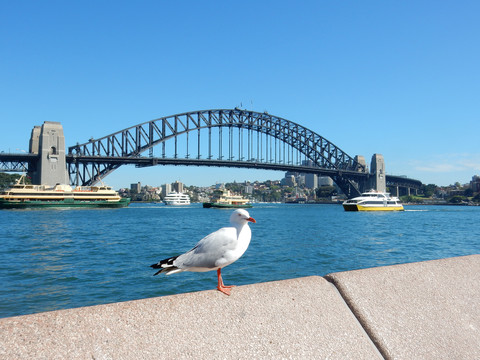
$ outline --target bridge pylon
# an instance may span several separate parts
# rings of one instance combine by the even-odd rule
[[[69,178],[66,164],[65,141],[63,130],[61,123],[45,121],[43,125],[34,127],[31,134],[29,149],[30,153],[34,154],[38,154],[38,159],[34,170],[29,169],[29,175],[31,176],[33,184],[41,184],[53,186],[58,183],[63,184],[69,184]]]
[[[375,154],[372,156],[370,172],[371,173],[369,186],[370,188],[380,192],[386,192],[386,180],[385,167],[385,163],[383,155],[379,154]]]

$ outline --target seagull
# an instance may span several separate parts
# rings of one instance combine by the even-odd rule
[[[248,248],[251,238],[251,230],[247,222],[257,223],[245,209],[237,209],[230,215],[230,227],[224,227],[208,235],[202,239],[189,251],[183,254],[162,260],[155,264],[151,265],[153,269],[161,269],[154,274],[154,276],[162,272],[168,275],[184,271],[199,272],[203,272],[217,270],[218,284],[217,289],[226,295],[230,295],[232,286],[225,286],[221,276],[221,269],[231,264],[239,259]]]

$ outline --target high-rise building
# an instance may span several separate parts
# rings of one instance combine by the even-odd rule
[[[175,181],[172,185],[173,191],[180,193],[183,193],[184,188],[184,184],[178,181]]]
[[[281,180],[281,185],[284,186],[290,186],[290,187],[298,185],[296,183],[295,176],[293,175],[287,175],[290,173],[286,173],[288,174]]]
[[[165,196],[170,193],[172,192],[172,185],[170,184],[164,184],[161,186],[162,190],[162,194]]]
[[[141,191],[141,183],[139,182],[137,183],[131,184],[130,187],[131,191],[138,193],[142,192]]]
[[[474,193],[475,192],[480,192],[480,176],[476,175],[475,174],[472,178],[472,181],[470,182],[470,186]]]
[[[309,189],[316,189],[318,186],[318,176],[315,174],[314,174],[309,173],[305,174],[305,187]]]

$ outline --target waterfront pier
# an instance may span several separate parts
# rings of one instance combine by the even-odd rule
[[[480,254],[461,257],[335,273],[323,277],[317,276],[235,287],[229,297],[215,290],[43,313],[0,319],[0,359],[212,359],[292,358],[298,359],[480,359]]]

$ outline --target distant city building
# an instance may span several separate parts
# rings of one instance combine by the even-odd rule
[[[304,186],[308,189],[316,189],[318,186],[318,177],[316,174],[306,173],[290,172],[286,172],[285,177],[280,181],[280,185],[285,186]],[[306,166],[313,166],[313,161],[309,160],[307,161],[303,161],[302,164]]]
[[[333,180],[329,177],[327,176],[323,176],[325,177],[319,177],[318,180],[318,185],[321,186],[333,186],[334,184]]]
[[[293,175],[288,175],[288,172],[284,179],[282,179],[281,184],[283,186],[288,186],[292,187],[297,185],[296,183],[295,176]]]
[[[480,192],[480,176],[476,175],[475,174],[472,178],[472,181],[470,183],[470,187],[473,191],[474,192]]]
[[[318,186],[318,176],[315,174],[307,173],[309,174],[305,174],[305,187],[309,189],[316,189]]]
[[[184,187],[183,183],[182,183],[178,181],[174,181],[176,182],[172,184],[173,191],[180,193],[183,193]]]
[[[141,191],[141,183],[139,182],[134,184],[133,185],[132,183],[130,187],[131,191],[138,193],[142,192]]]
[[[305,174],[300,174],[295,178],[297,179],[295,179],[298,186],[305,186]]]
[[[164,184],[161,186],[162,192],[163,193],[161,194],[166,195],[172,192],[172,185],[170,184]]]
[[[252,194],[253,192],[254,187],[251,185],[246,185],[244,188],[244,192],[247,194]]]
[[[306,173],[304,174],[299,174],[304,177],[304,184],[307,189],[316,189],[318,186],[318,174]],[[313,167],[315,166],[313,161],[311,160],[305,160],[301,162],[303,166]]]

